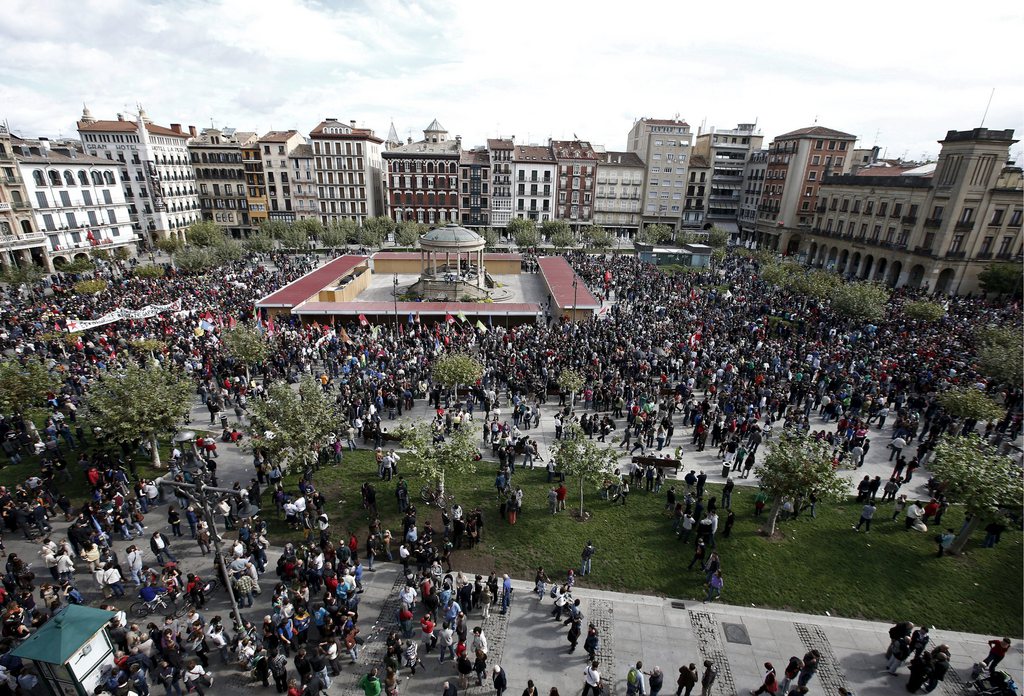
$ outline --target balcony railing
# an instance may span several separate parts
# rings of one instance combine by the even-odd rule
[[[918,255],[929,256],[934,256],[934,252],[931,247],[923,246],[918,246],[913,249],[913,253]]]
[[[901,222],[905,224],[915,224],[917,220],[917,216],[908,215],[902,216]]]
[[[977,258],[980,259],[990,259],[994,256],[992,252],[981,252],[977,254]]]
[[[946,258],[952,258],[956,259],[961,258],[966,258],[966,251],[960,250],[957,251],[951,250],[946,253]]]
[[[956,223],[955,228],[958,231],[969,231],[973,230],[974,225],[974,221],[970,221],[964,222],[965,221],[960,221]]]
[[[923,225],[927,228],[939,228],[942,224],[942,218],[926,218]]]

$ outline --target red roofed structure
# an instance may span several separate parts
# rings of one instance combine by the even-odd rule
[[[367,261],[369,257],[354,255],[346,255],[333,260],[324,266],[309,273],[259,301],[255,304],[257,309],[285,309],[290,310],[302,303],[318,297],[321,290],[336,282]]]
[[[601,304],[588,289],[583,279],[578,276],[566,260],[559,256],[540,257],[538,262],[543,280],[548,291],[552,315],[556,318],[565,316],[575,320],[588,318],[600,309]],[[572,285],[576,280],[576,288]]]

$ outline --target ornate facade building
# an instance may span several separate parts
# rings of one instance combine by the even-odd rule
[[[424,130],[424,140],[400,145],[382,153],[387,168],[388,214],[396,221],[410,221],[432,225],[460,221],[459,175],[462,152],[460,135],[451,140],[446,131],[436,119]]]

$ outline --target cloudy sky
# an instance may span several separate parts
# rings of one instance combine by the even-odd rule
[[[985,126],[1024,130],[1024,75],[1017,50],[1024,20],[1024,4],[1000,0],[984,3],[984,12],[953,2],[745,2],[626,2],[397,0],[245,0],[157,2],[131,0],[6,0],[0,27],[0,116],[24,136],[72,135],[84,101],[97,118],[110,118],[140,102],[155,122],[226,126],[259,131],[294,128],[306,133],[325,116],[356,120],[384,137],[392,118],[402,138],[419,133],[435,117],[469,146],[500,134],[525,142],[577,136],[621,150],[635,118],[681,116],[692,125],[724,128],[756,120],[766,137],[815,123],[857,134],[862,146],[881,145],[890,156],[933,157],[946,130],[978,127],[993,87],[995,92]]]

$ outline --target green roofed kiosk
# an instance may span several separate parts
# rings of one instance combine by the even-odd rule
[[[14,656],[33,661],[40,679],[51,696],[91,696],[101,677],[101,667],[106,664],[113,664],[113,648],[105,627],[108,621],[116,615],[112,612],[81,605],[70,605],[56,614],[35,633],[11,652]]]

